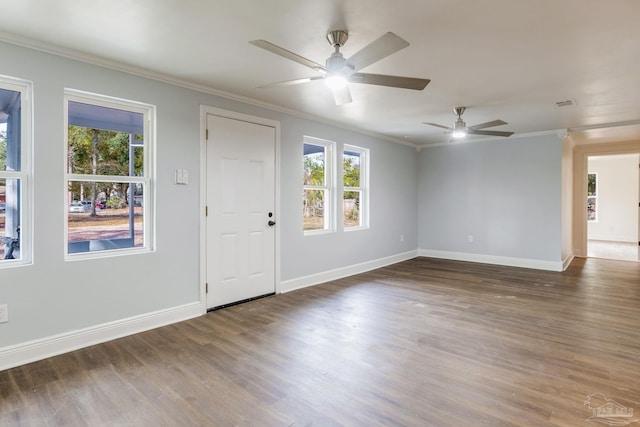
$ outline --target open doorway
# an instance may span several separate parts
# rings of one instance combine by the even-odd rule
[[[595,155],[588,157],[587,186],[587,256],[592,257],[636,261],[640,260],[640,248],[639,244],[640,226],[640,173],[639,169],[640,159],[640,154]]]

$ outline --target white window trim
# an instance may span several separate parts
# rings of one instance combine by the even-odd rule
[[[19,179],[21,184],[20,199],[21,218],[20,235],[20,259],[8,260],[1,259],[0,268],[28,265],[32,264],[33,256],[33,230],[34,218],[32,209],[33,203],[32,173],[33,131],[33,83],[29,81],[15,78],[8,76],[0,75],[0,88],[21,93],[21,145],[20,152],[21,160],[20,171],[0,171],[0,178],[11,179]]]
[[[322,139],[308,136],[304,136],[303,140],[303,144],[307,144],[325,147],[325,186],[319,186],[303,185],[303,190],[325,190],[327,194],[324,213],[325,228],[320,230],[303,230],[304,235],[315,235],[332,233],[336,232],[337,215],[336,190],[336,143],[332,141]]]
[[[154,105],[71,89],[65,89],[64,102],[64,116],[63,159],[64,181],[63,185],[64,203],[64,254],[65,260],[79,260],[101,258],[151,252],[155,250],[155,148],[156,140],[155,133],[156,113]],[[132,176],[123,176],[72,174],[68,173],[68,103],[71,101],[104,107],[124,110],[142,114],[144,118],[143,123],[144,144],[143,149],[143,164],[144,176],[140,177]],[[143,197],[144,214],[143,219],[143,247],[137,247],[86,252],[68,253],[68,220],[69,210],[67,197],[68,185],[69,181],[75,181],[131,183],[143,183],[145,190]]]
[[[359,191],[361,199],[360,202],[360,226],[344,227],[344,232],[362,230],[370,228],[369,227],[369,160],[370,150],[365,148],[352,145],[345,144],[343,148],[343,152],[355,152],[360,154],[360,187],[348,187],[344,186],[344,177],[343,182],[342,195],[347,191]]]

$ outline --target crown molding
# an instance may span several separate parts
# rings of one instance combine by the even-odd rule
[[[613,122],[597,124],[581,126],[569,128],[567,130],[568,133],[602,129],[614,127],[618,127],[634,125],[640,125],[640,120],[628,120],[630,121]]]

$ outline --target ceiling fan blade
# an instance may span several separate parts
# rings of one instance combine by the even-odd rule
[[[341,105],[347,104],[352,102],[352,99],[350,91],[347,85],[344,88],[340,89],[336,89],[332,90],[332,91],[336,105],[340,106]]]
[[[363,73],[355,73],[349,78],[349,82],[366,84],[392,87],[416,90],[422,90],[429,84],[430,80],[428,79],[387,75]]]
[[[313,61],[303,57],[290,51],[265,40],[253,40],[248,43],[261,48],[270,52],[288,59],[315,70],[322,70],[326,71],[325,67]]]
[[[408,46],[410,43],[391,32],[387,32],[387,33],[364,47],[349,58],[347,62],[353,66],[356,72],[363,68],[376,62]]]
[[[257,87],[261,89],[266,88],[285,86],[300,84],[307,83],[311,81],[317,80],[321,80],[325,77],[321,76],[316,76],[312,77],[309,77],[291,80],[273,83]]]
[[[446,126],[434,123],[431,123],[423,122],[424,124],[441,128],[445,129],[450,131],[451,129],[451,128]]]
[[[468,134],[477,135],[495,136],[506,137],[512,136],[514,132],[501,131],[479,130],[468,128],[467,132]]]
[[[503,125],[509,124],[508,123],[501,120],[494,120],[492,121],[475,125],[467,127],[470,129],[476,130],[481,129]]]

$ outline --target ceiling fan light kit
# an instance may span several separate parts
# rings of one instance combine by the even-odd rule
[[[326,76],[324,80],[327,87],[332,90],[344,89],[347,85],[347,78],[344,76],[336,73],[332,74],[331,73]]]
[[[336,105],[346,104],[353,101],[347,83],[354,83],[383,86],[416,90],[423,90],[430,81],[429,79],[364,73],[358,71],[408,46],[408,42],[393,33],[388,32],[363,48],[346,60],[339,49],[348,41],[348,32],[341,30],[329,31],[325,37],[335,50],[326,61],[324,66],[265,40],[254,40],[249,42],[253,45],[312,69],[320,74],[320,76],[291,80],[262,86],[263,88],[299,84],[322,79],[332,91]]]

